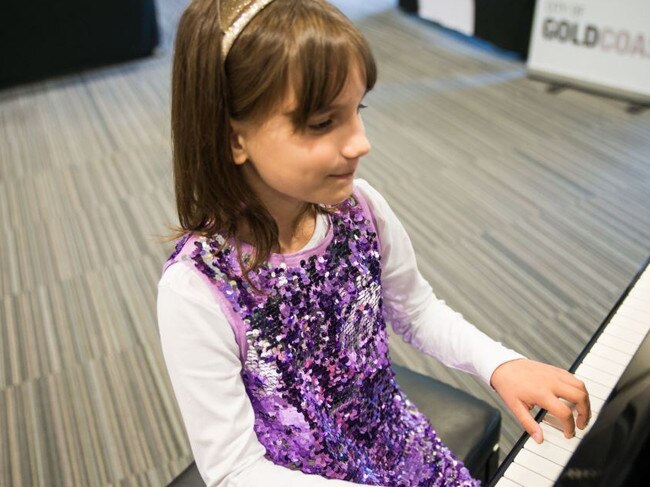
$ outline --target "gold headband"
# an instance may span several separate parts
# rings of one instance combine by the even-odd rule
[[[219,0],[220,14],[220,22],[223,34],[222,43],[222,59],[225,60],[234,42],[244,29],[257,14],[274,0]]]

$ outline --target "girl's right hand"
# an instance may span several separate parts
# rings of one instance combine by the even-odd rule
[[[492,386],[499,394],[525,430],[538,444],[544,440],[542,430],[530,412],[536,405],[544,409],[560,420],[565,437],[570,438],[574,436],[576,424],[581,430],[586,427],[591,416],[591,412],[588,392],[583,382],[576,378],[566,370],[539,362],[526,359],[520,359],[503,363],[494,371],[490,382]],[[575,421],[571,405],[575,405],[578,415]]]

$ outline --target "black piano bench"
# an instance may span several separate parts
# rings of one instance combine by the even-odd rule
[[[497,469],[499,451],[498,446],[501,424],[501,416],[499,410],[467,393],[431,378],[397,365],[393,365],[397,383],[411,401],[430,419],[433,426],[441,438],[456,454],[463,461],[474,477],[485,483],[490,479]],[[169,487],[198,487],[204,485],[194,462],[167,486]]]

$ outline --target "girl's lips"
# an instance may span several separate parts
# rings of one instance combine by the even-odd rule
[[[353,171],[348,173],[337,175],[331,175],[331,177],[339,179],[346,179],[351,178],[354,176],[355,172]]]

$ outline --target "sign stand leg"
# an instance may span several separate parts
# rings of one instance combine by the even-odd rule
[[[646,110],[650,109],[650,104],[636,103],[630,103],[626,109],[626,112],[630,114],[636,115],[640,114]]]
[[[548,94],[557,94],[567,89],[567,85],[562,84],[558,83],[549,83],[546,90]]]

